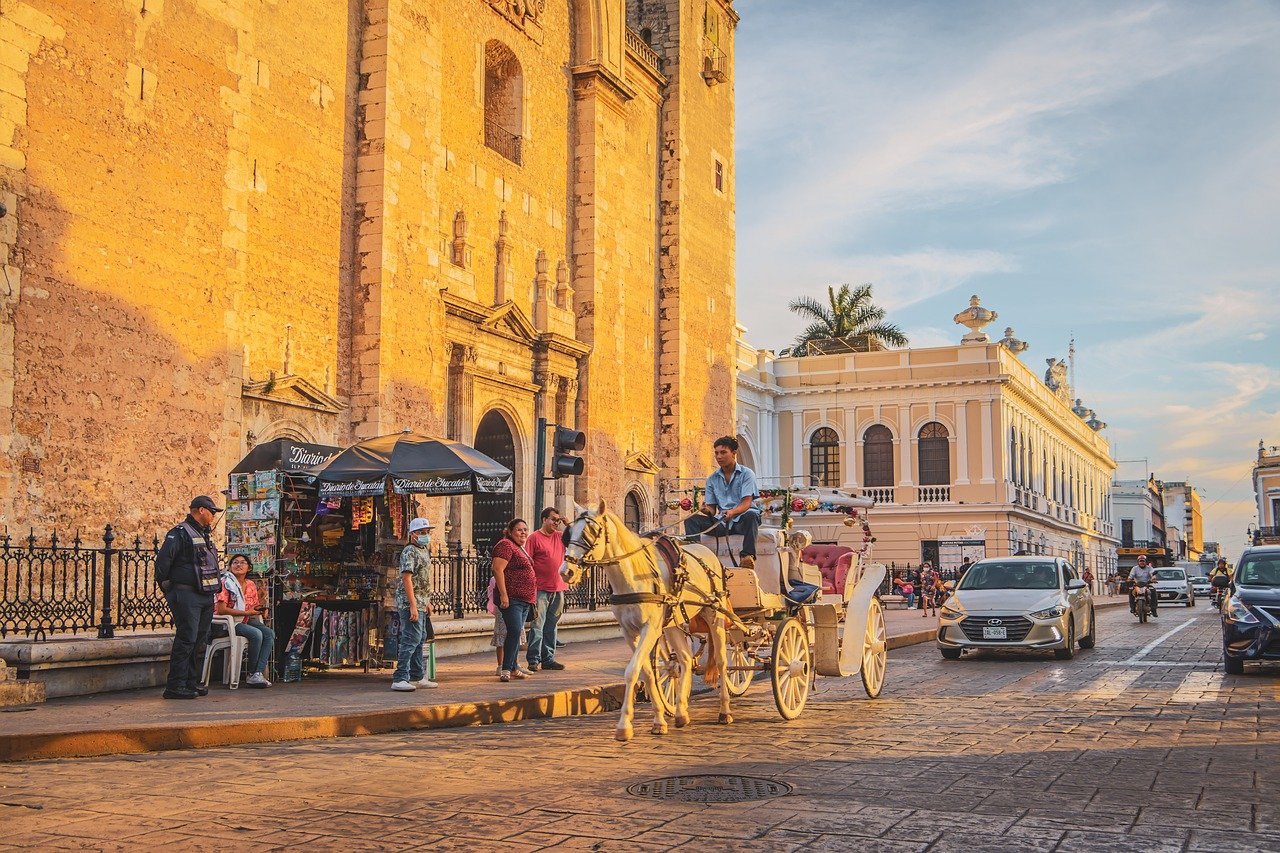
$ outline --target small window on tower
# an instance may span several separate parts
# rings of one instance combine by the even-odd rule
[[[714,164],[714,183],[716,192],[724,192],[724,174],[723,163],[717,159]]]

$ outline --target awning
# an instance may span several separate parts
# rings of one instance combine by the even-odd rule
[[[332,446],[297,442],[287,439],[278,439],[257,445],[231,470],[232,474],[268,471],[303,472],[325,463],[341,452],[341,448]]]

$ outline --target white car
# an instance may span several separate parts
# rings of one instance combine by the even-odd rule
[[[1195,594],[1184,569],[1173,567],[1153,569],[1154,585],[1158,599],[1161,604],[1184,604],[1188,607],[1195,607]]]
[[[940,610],[937,643],[941,655],[950,660],[959,659],[965,650],[1004,649],[1052,650],[1059,659],[1072,659],[1076,648],[1092,649],[1096,642],[1096,623],[1091,593],[1086,583],[1076,576],[1074,568],[1064,559],[1050,556],[989,557],[973,564]]]
[[[1209,596],[1212,591],[1211,583],[1208,577],[1201,575],[1194,575],[1189,578],[1194,596]]]

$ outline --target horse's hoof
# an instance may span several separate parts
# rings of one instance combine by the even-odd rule
[[[727,713],[720,713],[718,720],[720,724],[728,725],[732,723],[733,721],[732,715]]]
[[[654,725],[651,730],[652,735],[666,735],[668,732],[668,727],[664,724],[662,725]]]
[[[683,728],[689,725],[690,721],[690,718],[686,716],[676,716],[674,722],[675,726],[678,728]]]
[[[633,732],[631,726],[624,729],[618,729],[615,734],[616,739],[620,742],[627,742],[631,740],[633,736]]]

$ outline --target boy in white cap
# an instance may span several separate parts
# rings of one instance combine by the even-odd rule
[[[419,687],[434,688],[439,685],[426,677],[422,642],[430,614],[430,584],[431,562],[428,548],[431,540],[429,531],[435,527],[426,518],[418,517],[411,521],[409,527],[409,543],[402,551],[400,561],[400,578],[396,592],[396,606],[399,612],[400,631],[398,647],[397,666],[393,676],[392,689],[398,691],[413,691]]]

